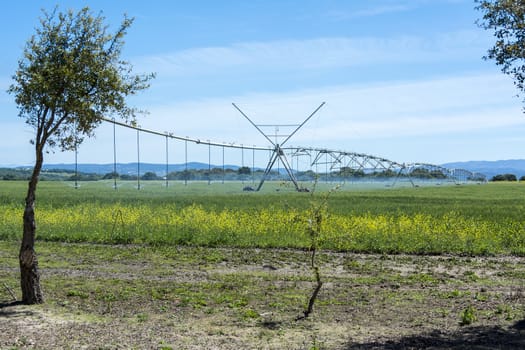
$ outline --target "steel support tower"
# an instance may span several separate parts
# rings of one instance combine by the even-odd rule
[[[286,144],[295,133],[302,127],[324,106],[325,102],[323,102],[300,124],[274,124],[270,125],[256,124],[233,102],[232,105],[265,137],[273,147],[273,151],[264,173],[258,186],[256,191],[260,190],[271,171],[276,161],[279,159],[286,171],[296,190],[300,192],[305,192],[307,189],[300,187],[290,164],[282,147]],[[297,127],[290,134],[284,135],[278,135],[279,127]],[[275,135],[270,135],[264,132],[260,127],[275,127]],[[279,138],[283,138],[283,142],[278,142]],[[275,136],[275,141],[270,138],[270,136]]]

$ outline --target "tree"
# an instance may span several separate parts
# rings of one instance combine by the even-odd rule
[[[238,174],[241,175],[249,175],[251,174],[251,170],[250,168],[246,166],[243,166],[238,168]]]
[[[500,174],[493,176],[491,180],[492,182],[503,181],[517,181],[517,179],[516,175],[507,173],[508,174]]]
[[[493,47],[488,50],[488,54],[484,59],[491,59],[495,60],[497,65],[501,67],[502,72],[513,77],[515,86],[522,92],[525,92],[525,0],[475,0],[478,5],[476,8],[483,13],[483,19],[477,22],[480,27],[487,30],[493,30],[496,41]]]
[[[159,178],[155,172],[146,172],[141,178],[141,179],[146,180],[155,180],[159,179]]]
[[[111,173],[106,173],[102,178],[102,179],[107,180],[116,179],[114,178],[119,178],[119,173],[117,172],[109,172]]]
[[[127,105],[126,97],[149,87],[149,82],[155,75],[136,75],[132,73],[131,65],[120,58],[125,35],[133,20],[125,16],[115,33],[110,33],[104,23],[105,19],[101,14],[94,16],[87,7],[76,13],[70,11],[63,13],[56,8],[50,13],[44,11],[35,34],[27,42],[13,78],[14,82],[7,91],[14,95],[20,116],[35,130],[35,135],[31,142],[35,147],[35,163],[28,186],[23,217],[23,235],[19,255],[21,279],[22,301],[28,304],[42,303],[44,299],[40,284],[40,276],[37,257],[34,247],[36,232],[36,224],[34,211],[37,185],[47,147],[51,149],[74,150],[87,137],[93,136],[95,128],[102,122],[101,117],[108,115],[116,116],[127,122],[134,123],[138,110]]]

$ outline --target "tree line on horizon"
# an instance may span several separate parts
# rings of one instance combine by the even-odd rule
[[[400,173],[390,170],[367,172],[347,167],[343,167],[337,170],[326,173],[317,173],[312,170],[302,171],[296,171],[295,176],[300,181],[313,181],[317,179],[332,181],[379,179],[385,178],[390,179],[398,177],[432,180],[443,180],[448,177],[440,170],[431,170],[423,168],[416,168],[408,173]],[[170,172],[166,175],[160,175],[152,171],[147,171],[140,175],[140,180],[148,181],[155,180],[190,181],[246,181],[254,179],[260,179],[265,172],[260,169],[253,170],[249,167],[244,166],[237,169],[228,168],[190,169]],[[123,181],[130,180],[137,180],[137,174],[123,174],[116,172],[111,172],[103,174],[88,172],[80,172],[69,169],[44,169],[40,175],[40,180],[45,181],[92,181],[118,179]],[[32,172],[32,168],[0,168],[0,179],[7,181],[12,180],[28,180]],[[510,174],[501,174],[493,177],[491,181],[517,181],[516,175]],[[273,170],[267,176],[267,180],[282,180],[287,174],[282,171]],[[525,176],[521,176],[520,181],[525,180]],[[469,178],[471,182],[479,179]]]

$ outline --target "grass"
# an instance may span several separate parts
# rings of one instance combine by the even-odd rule
[[[46,304],[21,310],[19,319],[13,311],[0,324],[0,330],[5,333],[0,341],[0,348],[17,345],[24,349],[19,333],[27,321],[34,347],[45,349],[60,347],[79,348],[87,344],[92,347],[153,348],[158,344],[175,348],[208,348],[212,345],[221,348],[306,348],[313,343],[311,337],[326,343],[326,348],[348,348],[343,344],[376,336],[383,340],[422,331],[435,329],[454,330],[470,325],[509,327],[525,315],[523,308],[524,294],[519,291],[525,266],[521,257],[493,257],[475,258],[451,256],[361,255],[319,251],[319,267],[323,273],[324,285],[311,318],[307,321],[295,322],[306,304],[315,281],[308,269],[308,252],[278,249],[182,247],[125,245],[102,245],[50,242],[38,242],[38,250]],[[17,241],[0,241],[0,279],[18,294]],[[11,300],[9,293],[0,287],[0,303]],[[264,269],[266,264],[274,265],[276,270]],[[58,334],[63,338],[50,338],[50,334]],[[472,271],[476,271],[477,278],[472,278]],[[34,319],[41,326],[33,327]],[[34,335],[41,331],[41,339]],[[219,343],[225,340],[233,343]]]
[[[415,333],[422,333],[421,343],[447,346],[464,341],[461,335],[480,340],[479,347],[522,348],[521,337],[511,326],[524,317],[524,258],[506,255],[525,253],[524,185],[520,183],[383,189],[344,188],[331,196],[316,258],[324,281],[312,319],[301,323],[293,321],[303,310],[316,279],[309,272],[307,218],[312,196],[269,182],[260,193],[243,193],[241,184],[174,183],[167,189],[159,182],[146,182],[139,192],[126,182],[115,192],[109,182],[100,181],[73,188],[66,182],[40,182],[37,194],[37,249],[47,304],[30,308],[5,306],[0,312],[0,348],[138,348],[352,348],[390,340],[405,345]],[[25,182],[0,182],[0,304],[11,301],[10,289],[19,297],[18,258]],[[347,251],[379,254],[351,254]]]
[[[242,183],[218,184],[193,183],[186,186],[178,182],[165,189],[162,182],[148,182],[139,192],[128,182],[116,191],[111,188],[111,182],[82,183],[81,189],[73,189],[68,182],[41,182],[38,189],[36,210],[39,241],[86,242],[106,244],[145,244],[163,246],[185,245],[215,247],[306,248],[310,246],[306,229],[311,198],[309,194],[294,192],[292,188],[268,183],[260,193],[242,193]],[[523,212],[525,201],[525,185],[514,183],[461,186],[348,190],[348,186],[332,195],[319,242],[320,249],[374,253],[440,254],[448,253],[474,255],[525,254],[525,219]],[[20,236],[25,182],[0,182],[0,240],[17,240]],[[326,191],[331,186],[322,183]]]

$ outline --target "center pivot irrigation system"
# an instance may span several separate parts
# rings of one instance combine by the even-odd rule
[[[306,188],[300,187],[284,151],[282,147],[294,134],[324,106],[325,102],[323,102],[300,124],[297,125],[293,124],[276,124],[272,125],[262,124],[256,125],[235,103],[231,103],[273,146],[273,152],[264,173],[256,190],[259,191],[270,173],[277,159],[280,159],[290,179],[293,183],[297,191],[302,192],[308,191]],[[280,127],[297,127],[289,134],[278,134]],[[260,129],[264,127],[275,127],[275,135],[269,135]],[[268,136],[274,136],[275,141],[274,141]],[[285,139],[279,143],[280,138]]]
[[[188,171],[188,142],[208,147],[208,169],[211,174],[211,147],[222,148],[222,163],[223,182],[225,173],[224,156],[224,148],[240,149],[242,153],[242,164],[244,168],[244,153],[247,149],[252,151],[252,173],[255,173],[255,152],[266,152],[270,154],[269,160],[257,186],[256,191],[261,189],[265,181],[272,177],[272,170],[277,162],[277,173],[282,164],[290,181],[298,192],[308,192],[307,188],[300,186],[298,177],[308,173],[313,174],[320,179],[323,170],[326,181],[345,181],[349,179],[378,178],[388,178],[393,187],[400,178],[408,179],[414,187],[418,186],[414,179],[432,179],[442,181],[448,181],[458,184],[470,182],[487,182],[484,174],[474,173],[464,169],[450,169],[437,165],[425,163],[399,163],[388,159],[367,154],[321,148],[284,146],[325,104],[323,101],[301,124],[256,124],[233,102],[233,107],[261,133],[271,145],[264,147],[212,141],[177,136],[172,133],[150,130],[105,118],[100,118],[104,121],[113,124],[113,134],[114,176],[116,189],[117,164],[116,153],[116,126],[135,130],[137,134],[137,176],[138,186],[140,190],[140,132],[165,138],[166,166],[166,186],[168,186],[168,172],[169,168],[168,149],[168,140],[184,141],[185,159],[185,170]],[[304,161],[306,157],[309,171],[299,171],[299,159]],[[289,132],[281,132],[281,129],[292,130]],[[312,177],[307,177],[305,181],[312,181]],[[269,128],[274,132],[263,131]],[[297,165],[293,168],[294,158]],[[77,159],[75,151],[75,165]],[[320,172],[319,167],[324,168]]]

